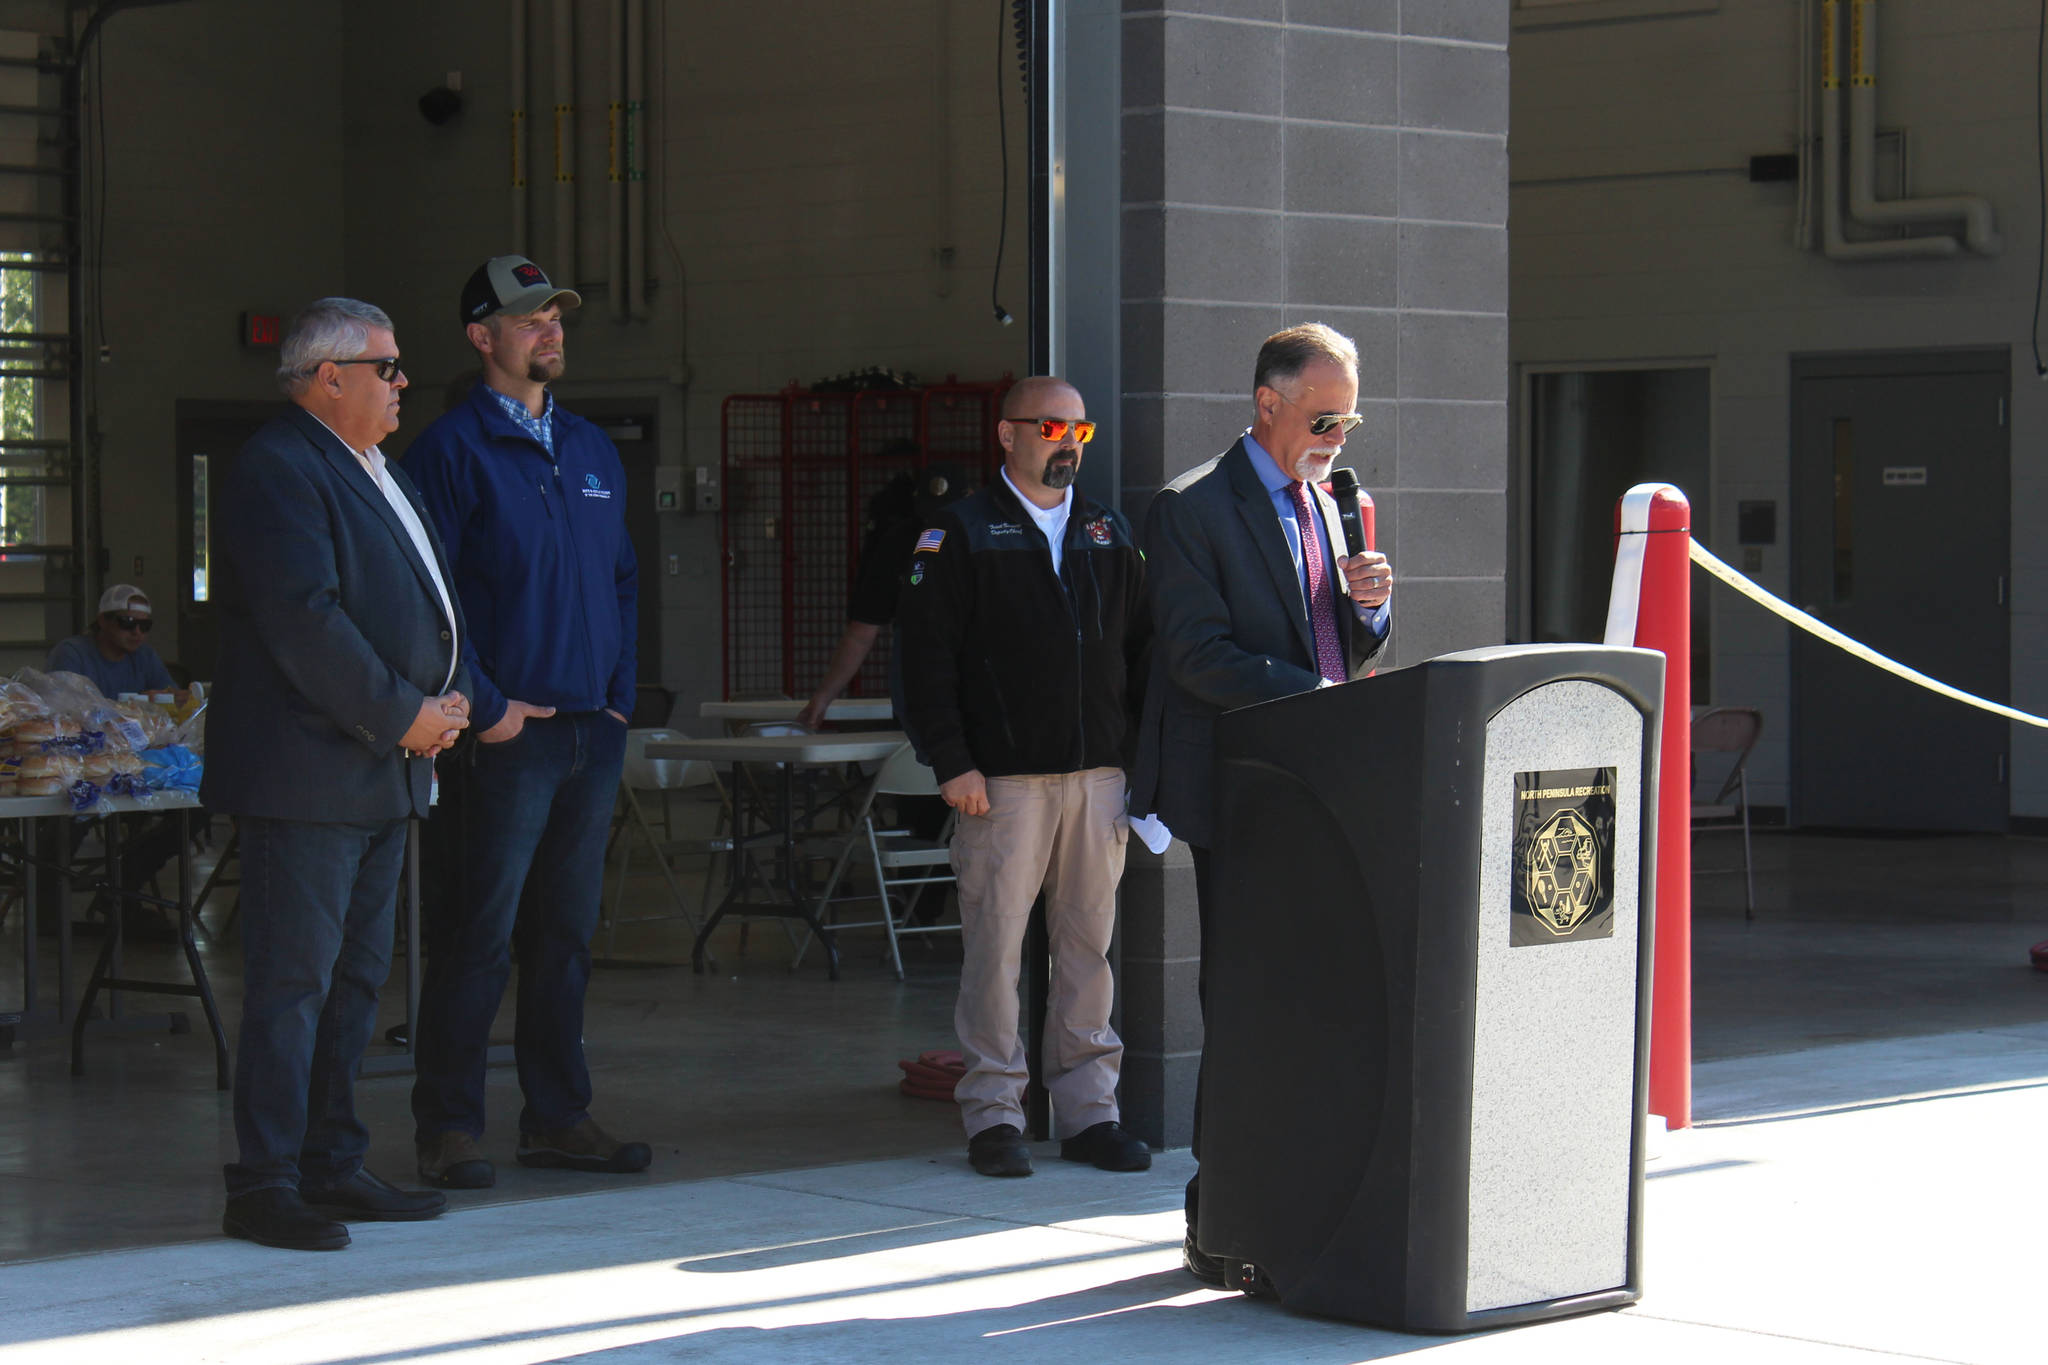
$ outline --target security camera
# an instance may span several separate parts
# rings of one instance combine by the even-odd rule
[[[418,106],[423,117],[432,125],[439,126],[446,124],[460,113],[463,106],[463,94],[458,90],[444,85],[435,87],[419,97]]]

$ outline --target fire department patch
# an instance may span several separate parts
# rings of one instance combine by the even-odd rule
[[[1615,847],[1615,768],[1516,773],[1510,946],[1527,946],[1576,940],[1612,937]]]
[[[1112,542],[1112,529],[1106,520],[1098,518],[1085,524],[1085,529],[1090,540],[1098,546],[1109,546]]]

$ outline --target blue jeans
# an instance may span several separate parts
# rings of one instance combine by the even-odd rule
[[[404,860],[407,820],[360,824],[299,822],[247,816],[238,819],[241,935],[245,962],[244,999],[237,1052],[233,1106],[239,1160],[224,1167],[229,1197],[268,1187],[331,1186],[351,1178],[362,1166],[369,1136],[353,1109],[353,1079],[375,1026],[378,994],[390,968],[396,891]]]
[[[519,1122],[523,1133],[561,1131],[587,1118],[592,1089],[582,1047],[585,994],[590,970],[589,944],[599,916],[605,848],[623,761],[626,726],[602,711],[528,720],[518,736],[501,744],[467,744],[443,770],[442,805],[433,818],[453,869],[447,895],[424,915],[428,953],[417,1026],[412,1107],[419,1141],[453,1129],[481,1137],[485,1127],[485,1066],[491,1028],[509,981],[515,946],[519,974],[514,1041],[518,1076],[525,1103]]]

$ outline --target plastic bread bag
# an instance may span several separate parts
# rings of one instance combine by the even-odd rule
[[[176,742],[174,736],[178,725],[161,705],[146,701],[118,701],[111,704],[115,719],[109,731],[110,747],[134,753]],[[120,743],[111,742],[118,736]]]
[[[197,794],[204,769],[200,757],[188,746],[174,745],[148,750],[139,756],[146,769],[140,776],[147,785],[159,790],[180,790]]]
[[[146,806],[159,803],[159,792],[148,780],[149,766],[138,752],[115,749],[107,755],[110,771],[106,786],[107,794],[129,797]]]
[[[174,727],[166,747],[181,746],[199,755],[203,755],[205,747],[206,717],[209,704],[203,702],[185,720]]]
[[[46,721],[49,717],[48,707],[30,687],[16,679],[12,678],[0,684],[0,735],[10,734],[16,726],[29,721]]]
[[[85,784],[83,761],[75,755],[58,752],[45,752],[18,756],[12,762],[16,788],[14,794],[25,797],[46,797],[68,794],[75,785]],[[94,790],[90,801],[96,802],[99,794]]]
[[[46,751],[85,754],[105,748],[107,728],[119,720],[110,703],[84,675],[65,672],[46,674],[25,667],[16,676],[16,681],[30,688],[49,710],[48,732],[41,723],[29,722],[15,729],[17,753],[25,743],[40,744]]]

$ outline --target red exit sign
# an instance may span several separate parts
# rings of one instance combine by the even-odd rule
[[[249,312],[241,314],[241,341],[244,346],[254,348],[274,348],[281,345],[283,337],[283,321],[281,316]]]

